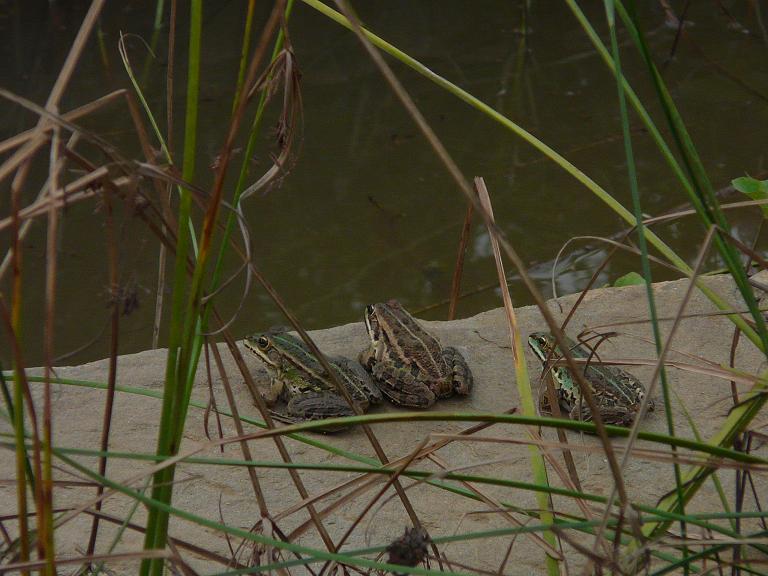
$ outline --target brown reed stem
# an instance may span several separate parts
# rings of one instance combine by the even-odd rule
[[[455,319],[456,308],[459,299],[466,249],[469,240],[474,209],[472,203],[468,203],[466,209],[465,216],[459,243],[452,283],[450,298],[448,316],[448,320]]]

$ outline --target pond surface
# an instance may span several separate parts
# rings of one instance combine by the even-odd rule
[[[466,202],[351,33],[299,1],[288,25],[301,76],[303,122],[295,154],[279,184],[245,204],[256,264],[308,329],[361,320],[365,303],[396,298],[428,318],[444,318]],[[368,28],[516,122],[571,161],[626,206],[631,205],[614,80],[564,3],[534,2],[526,15],[521,1],[381,0],[355,3]],[[767,169],[765,129],[768,118],[768,39],[754,10],[758,2],[693,3],[673,57],[676,34],[659,3],[643,3],[642,19],[649,44],[717,189],[746,173],[758,176]],[[413,98],[467,177],[484,176],[497,218],[545,295],[550,296],[553,259],[569,237],[613,235],[624,228],[623,222],[578,182],[515,135],[409,69],[389,59]],[[73,363],[104,357],[108,351],[108,275],[104,205],[91,201],[66,207],[61,230],[57,293],[56,350],[64,355],[96,339],[95,343],[62,362]],[[65,111],[130,84],[117,52],[119,32],[127,33],[130,59],[145,84],[148,102],[161,121],[164,115],[167,27],[153,37],[154,2],[110,2],[60,106]],[[39,103],[44,103],[89,3],[2,0],[0,85]],[[221,147],[237,72],[245,1],[205,2],[204,51],[196,183],[210,187],[213,164]],[[122,286],[138,299],[139,308],[121,320],[120,352],[150,348],[157,276],[158,241],[128,210],[118,210],[116,223]],[[657,215],[685,203],[685,194],[635,115],[631,117],[644,213]],[[40,364],[43,318],[45,226],[41,219],[25,242],[24,278],[26,362]],[[501,305],[488,237],[476,219],[467,253],[459,315],[466,316]],[[555,279],[559,294],[581,290],[606,254],[599,244],[572,243]],[[128,157],[141,158],[125,105],[118,103],[82,123],[117,146]],[[252,288],[232,328],[237,336],[286,322],[262,288]],[[626,36],[620,36],[625,72],[667,137],[667,132],[645,71]],[[660,235],[689,262],[695,258],[703,231],[690,218],[657,228]],[[188,14],[180,13],[177,44],[174,141],[182,143]],[[0,137],[4,138],[34,125],[34,116],[5,101],[0,108]],[[273,105],[252,167],[255,175],[267,168],[275,151],[276,109]],[[738,236],[751,243],[757,229],[758,211],[730,212]],[[600,275],[599,286],[641,266],[633,256],[618,256]],[[235,314],[243,283],[236,281],[216,298],[223,316]],[[515,305],[533,303],[514,269],[506,264]],[[24,188],[25,203],[33,200],[48,171],[42,161]],[[590,3],[589,18],[607,41],[605,17],[598,3]],[[0,216],[9,215],[8,182],[1,184]],[[656,266],[654,279],[676,278],[674,273]],[[153,44],[157,59],[149,59],[140,37]],[[258,2],[262,24],[270,4]],[[6,230],[0,236],[4,254],[10,238]],[[2,342],[2,361],[9,360],[6,342]],[[243,158],[236,155],[232,174]]]

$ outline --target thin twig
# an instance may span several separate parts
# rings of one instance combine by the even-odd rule
[[[474,209],[472,204],[468,202],[458,248],[451,289],[448,314],[448,320],[454,320],[460,293],[462,275],[466,250],[469,240]]]

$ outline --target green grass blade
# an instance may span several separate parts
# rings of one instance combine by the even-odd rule
[[[652,276],[650,267],[640,195],[630,129],[616,28],[615,15],[615,8],[613,0],[604,0],[610,34],[611,50],[613,57],[613,68],[617,83],[617,90],[627,169],[634,214],[637,224],[637,235],[640,252],[642,272],[646,291],[646,296],[657,358],[661,358],[663,344],[659,324],[652,283]],[[675,436],[675,427],[669,387],[665,368],[662,364],[659,374],[659,380],[661,385],[667,431],[670,436]],[[673,465],[675,488],[679,501],[683,501],[683,491],[680,465],[675,461]],[[680,527],[682,540],[686,538],[686,525],[682,521]],[[684,558],[688,556],[688,548],[683,545],[682,550]],[[627,463],[629,455],[622,459],[623,464]],[[686,562],[684,569],[687,575],[689,567]],[[681,514],[685,514],[684,506],[680,508]],[[676,454],[676,448],[672,447],[673,453]]]
[[[694,194],[689,196],[703,224],[707,226],[715,225],[728,232],[729,227],[715,196],[701,161],[670,95],[651,57],[640,30],[618,0],[617,9],[647,66],[677,145],[694,185]],[[741,433],[760,411],[768,399],[765,382],[768,372],[765,372],[745,397],[743,403],[732,410],[725,422],[709,443],[716,446],[730,446],[737,434]],[[743,270],[733,248],[718,234],[716,238],[716,244],[755,320],[759,340],[756,344],[764,353],[768,348],[768,333]],[[661,500],[658,506],[664,509],[678,511],[689,501],[712,471],[708,466],[696,466],[688,470],[682,479],[684,486],[681,494],[672,494]],[[647,536],[657,535],[667,528],[667,523],[651,524],[643,527],[643,533]]]
[[[189,242],[187,234],[178,233],[174,268],[172,301],[168,351],[157,453],[166,456],[174,455],[180,439],[178,432],[179,407],[184,403],[186,367],[179,366],[179,354],[184,337],[182,333],[184,305],[187,283],[186,270]],[[191,5],[189,51],[183,168],[183,178],[190,182],[194,179],[199,91],[202,20],[202,0],[192,0]],[[168,511],[153,507],[149,512],[145,542],[145,549],[164,549],[167,541]],[[153,479],[152,498],[168,504],[171,500],[174,468],[161,470]],[[191,222],[191,192],[184,189],[181,193],[178,215],[179,232]],[[163,562],[157,558],[141,562],[140,576],[162,576]]]
[[[493,421],[530,426],[542,425],[550,427],[558,426],[578,430],[595,430],[589,423],[549,418],[512,415],[449,413],[394,413],[390,414],[371,414],[361,417],[353,417],[345,420],[365,419],[372,422],[420,420],[447,421]],[[655,516],[648,518],[649,524],[665,522],[669,523],[682,520],[730,537],[739,537],[734,532],[716,524],[702,524],[697,518],[726,519],[740,517],[744,518],[767,517],[765,512],[722,513],[695,515],[682,515],[676,512],[650,506],[637,505],[638,510]],[[768,460],[730,449],[682,438],[676,438],[654,433],[641,432],[639,436],[643,440],[677,446],[746,464],[752,463],[768,465]],[[578,493],[558,488],[507,480],[455,474],[450,477],[452,481],[465,481],[501,485],[509,488],[543,492],[601,503],[607,502],[607,497],[584,493]],[[353,467],[349,471],[367,471],[369,466],[373,471],[381,467],[377,460],[343,450],[314,439],[286,431],[284,435],[365,465],[357,470]],[[67,379],[56,379],[59,384],[105,390],[107,383]],[[116,390],[121,393],[129,393],[161,399],[161,391],[118,386]],[[477,496],[465,489],[430,480],[430,484],[459,495],[476,500]],[[625,436],[629,433],[625,428],[606,426],[611,435]],[[310,429],[324,425],[316,422],[303,424],[295,428]],[[301,464],[278,463],[275,467],[305,466]],[[204,404],[192,402],[191,406],[201,409],[205,408]],[[30,382],[41,382],[43,377],[29,377]],[[242,420],[259,425],[258,421],[248,418]],[[516,509],[512,503],[501,503]],[[414,470],[414,477],[418,477],[418,472]],[[11,374],[5,373],[11,379]],[[405,471],[406,476],[411,472]]]
[[[148,497],[133,489],[98,474],[87,467],[57,451],[56,456],[65,463],[93,480],[130,497],[142,503],[152,509],[162,510],[165,515],[173,515],[214,531],[227,534],[266,546],[302,554],[314,560],[330,560],[352,565],[381,570],[404,572],[429,576],[442,576],[442,571],[425,569],[418,567],[409,567],[373,561],[366,558],[357,557],[347,553],[335,553],[270,538],[264,535],[219,523],[178,508],[174,507],[163,501]],[[465,572],[451,572],[459,576],[471,576]]]
[[[715,237],[715,243],[749,309],[756,327],[760,343],[756,344],[764,354],[768,354],[768,331],[765,320],[760,311],[744,270],[735,249],[724,237],[730,230],[730,226],[720,206],[705,169],[691,138],[668,90],[659,72],[652,59],[641,29],[624,8],[620,0],[616,0],[616,7],[647,67],[663,109],[669,126],[693,185],[694,191],[689,197],[706,231],[714,225],[718,227],[718,232]]]
[[[349,457],[355,461],[379,465],[379,460],[351,453],[321,441],[301,436],[298,432],[330,426],[340,426],[356,424],[364,421],[368,423],[412,421],[454,421],[502,423],[555,428],[559,427],[571,431],[594,434],[595,428],[593,423],[589,422],[540,416],[532,417],[513,414],[429,411],[431,412],[403,412],[379,413],[303,422],[283,427],[278,430],[265,430],[259,434],[263,436],[277,434],[291,437],[310,445],[325,449],[334,454]],[[641,431],[637,437],[644,440],[699,452],[710,456],[727,459],[744,464],[768,465],[768,459],[707,442],[699,442],[695,440],[653,432]],[[103,382],[58,378],[51,378],[52,383],[103,390],[107,389],[107,384]],[[163,393],[155,390],[117,385],[115,389],[119,392],[151,397],[162,400]],[[627,428],[613,425],[606,425],[606,430],[611,436],[621,438],[627,437],[630,433]],[[264,423],[257,419],[241,416],[244,422],[264,428]],[[763,389],[768,389],[768,372],[757,385]],[[29,383],[40,383],[44,379],[39,376],[27,376]],[[207,405],[192,400],[189,405],[204,410]],[[4,372],[5,378],[13,379],[13,372]],[[219,410],[222,415],[231,416],[227,411]],[[745,400],[749,400],[752,396],[746,395]]]
[[[523,351],[525,347],[519,328],[515,311],[508,288],[498,239],[489,227],[488,232],[493,254],[506,317],[514,365],[516,382],[523,416],[535,417],[537,412],[529,377],[527,363]],[[530,443],[528,447],[530,463],[535,483],[548,487],[549,481],[545,461],[540,447]],[[552,502],[548,494],[540,492],[536,495],[542,521],[548,524],[554,524],[554,516]],[[489,194],[482,178],[475,178],[475,187],[481,204],[493,223],[493,210]],[[558,576],[560,572],[559,560],[547,553],[545,559],[548,573],[552,576]],[[542,537],[556,551],[558,544],[556,535],[548,530]]]
[[[124,37],[121,33],[121,36],[118,48],[124,68],[127,74],[146,116],[148,119],[153,132],[159,144],[165,160],[169,165],[173,165],[174,161],[168,148],[167,143],[152,111],[147,101],[140,84],[137,80],[126,49],[124,41]],[[194,224],[190,218],[187,226],[194,253],[197,253]],[[180,197],[183,193],[182,187],[176,186]]]

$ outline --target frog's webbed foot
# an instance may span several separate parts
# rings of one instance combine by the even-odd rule
[[[443,357],[452,370],[452,388],[454,393],[461,395],[467,395],[471,392],[473,385],[473,375],[466,361],[459,351],[452,347],[445,347],[442,352]]]

